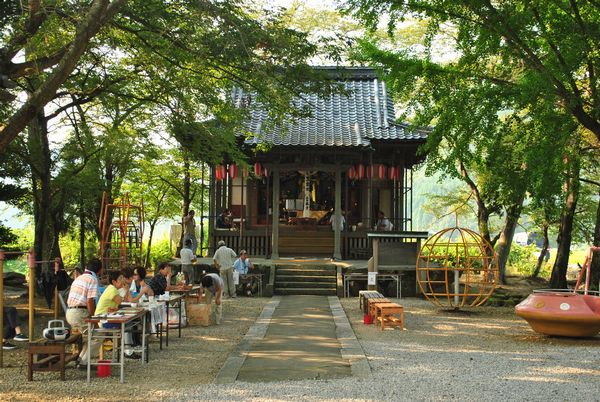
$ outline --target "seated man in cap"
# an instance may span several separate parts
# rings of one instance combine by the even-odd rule
[[[234,269],[238,274],[240,279],[238,284],[237,289],[240,293],[248,296],[252,296],[252,292],[254,285],[254,281],[252,277],[244,278],[243,276],[249,273],[253,270],[254,266],[248,257],[246,250],[240,250],[240,256],[234,263]]]

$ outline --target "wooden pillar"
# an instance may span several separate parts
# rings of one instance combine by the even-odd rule
[[[247,248],[246,243],[245,245],[243,234],[244,234],[245,220],[245,210],[244,199],[245,183],[246,179],[242,171],[240,175],[241,187],[240,194],[241,198],[240,217],[239,238],[239,242],[240,248]]]
[[[344,181],[345,185],[344,189],[345,193],[345,206],[344,206],[346,222],[346,232],[348,232],[351,227],[348,219],[349,215],[350,208],[349,191],[349,179],[347,174]],[[342,251],[342,258],[348,258],[348,242],[347,237],[345,242],[343,238],[341,247]]]
[[[280,176],[279,167],[274,167],[272,171],[273,175],[273,194],[272,198],[273,202],[272,209],[272,248],[271,259],[278,259],[279,257],[278,251],[279,231],[279,214],[280,182],[279,184]]]
[[[29,339],[34,339],[34,321],[35,305],[34,307],[35,297],[35,254],[33,249],[30,249],[28,256],[28,264],[29,268],[28,283],[29,298],[28,311],[29,312],[28,323]]]
[[[373,220],[373,197],[372,174],[371,176],[368,180],[367,197],[367,216],[368,228],[370,229],[374,227],[375,223]],[[371,165],[372,167],[372,154],[370,154],[369,157],[369,169]]]
[[[3,314],[4,299],[3,278],[3,268],[5,255],[4,250],[0,249],[0,334],[4,334],[4,330],[3,323],[4,319]],[[3,366],[3,350],[4,349],[0,348],[0,368],[4,367]]]
[[[204,237],[204,217],[205,207],[204,203],[205,187],[205,166],[204,162],[200,162],[201,176],[201,183],[200,190],[201,188],[200,195],[201,193],[200,202],[200,245],[199,256],[201,257],[205,254],[203,253]]]
[[[334,251],[333,255],[334,259],[339,260],[342,258],[341,251],[341,232],[340,225],[338,224],[341,220],[341,189],[342,185],[341,180],[341,170],[338,164],[335,169],[335,189],[334,212],[335,216],[333,221],[336,222],[334,234]]]
[[[405,202],[406,202],[405,198],[406,194],[405,187],[405,173],[404,169],[400,169],[400,177],[398,178],[397,185],[399,189],[400,196],[398,202],[398,215],[400,227],[399,230],[406,230],[405,219]]]
[[[378,271],[379,259],[379,250],[378,252],[379,244],[379,240],[377,237],[373,237],[372,241],[373,249],[373,264],[368,264],[368,272],[373,272],[377,273]],[[368,290],[377,290],[377,286],[376,284],[374,285],[368,285]]]
[[[215,176],[215,170],[214,166],[210,167],[209,192],[209,222],[207,234],[209,238],[208,241],[207,257],[210,253],[210,250],[214,250],[215,244],[213,236],[216,224],[216,199]]]

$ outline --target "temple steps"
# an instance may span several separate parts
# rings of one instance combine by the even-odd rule
[[[282,295],[336,295],[337,277],[337,272],[335,266],[323,265],[308,266],[286,265],[277,265],[275,272],[275,294]]]
[[[279,256],[332,256],[334,247],[334,235],[332,231],[302,230],[298,230],[293,232],[284,232],[280,233],[279,242]]]

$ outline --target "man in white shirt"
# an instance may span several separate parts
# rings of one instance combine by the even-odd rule
[[[234,262],[237,256],[234,251],[226,246],[224,241],[218,241],[218,248],[214,254],[213,259],[215,266],[219,271],[220,276],[224,283],[223,293],[228,292],[229,297],[236,298],[236,292],[233,278]]]
[[[332,211],[332,214],[329,221],[331,225],[332,229],[332,231],[335,231],[338,226],[340,231],[343,231],[345,224],[345,218],[343,214],[343,211],[340,215],[339,224],[336,224],[336,218],[335,211]]]
[[[192,242],[190,238],[185,241],[184,248],[180,252],[181,269],[185,276],[186,283],[193,285],[195,279],[194,274],[193,261],[196,257],[192,249]]]
[[[393,225],[390,221],[385,215],[384,212],[380,211],[379,210],[377,223],[375,229],[381,231],[390,231],[393,229]]]

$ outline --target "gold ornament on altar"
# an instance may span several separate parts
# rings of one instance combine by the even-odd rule
[[[473,307],[482,305],[492,295],[498,280],[498,259],[491,244],[474,231],[464,228],[455,227],[442,230],[429,238],[422,246],[417,261],[416,271],[418,284],[425,297],[435,305],[442,308],[457,309],[467,306]]]

